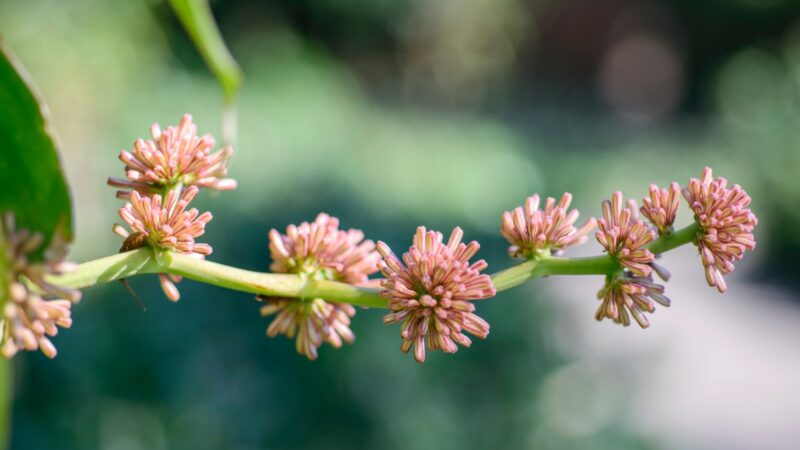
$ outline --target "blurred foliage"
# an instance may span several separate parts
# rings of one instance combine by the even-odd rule
[[[321,209],[397,249],[408,245],[415,226],[422,223],[445,232],[460,224],[469,239],[478,239],[492,272],[509,264],[497,231],[500,213],[515,206],[534,191],[553,196],[570,189],[584,215],[598,215],[600,200],[618,187],[631,196],[643,196],[647,183],[698,176],[704,164],[747,188],[760,219],[758,258],[763,276],[793,282],[793,262],[800,254],[797,171],[800,167],[796,120],[800,86],[800,31],[797,2],[757,2],[497,1],[229,1],[211,3],[221,31],[248,77],[240,98],[240,141],[230,168],[240,187],[236,191],[201,197],[199,207],[215,212],[206,237],[218,261],[257,270],[268,267],[267,230],[310,219]],[[555,329],[559,295],[540,281],[477,305],[492,327],[491,337],[453,355],[436,354],[422,367],[398,352],[398,328],[381,325],[381,311],[360,311],[354,322],[358,343],[337,351],[325,347],[315,364],[295,355],[290,341],[263,337],[268,322],[246,295],[184,282],[178,305],[163,300],[153,277],[130,280],[149,306],[144,314],[117,284],[88,290],[75,312],[76,327],[58,336],[60,355],[54,362],[32,353],[19,360],[13,448],[197,449],[202,448],[407,448],[412,441],[415,448],[654,448],[660,444],[628,422],[630,395],[624,377],[609,369],[571,361],[563,355],[559,336],[580,331]],[[175,123],[183,112],[193,112],[201,131],[218,134],[219,101],[216,86],[166,3],[87,0],[72,2],[0,0],[0,29],[23,57],[52,106],[55,127],[61,132],[77,203],[77,260],[115,252],[119,243],[108,230],[120,204],[103,185],[106,176],[122,174],[116,154],[146,132],[150,122]],[[651,85],[636,48],[659,48],[658,64],[674,64],[676,78]],[[666,109],[642,107],[669,89],[675,90]],[[605,86],[637,86],[635,91],[604,90]]]

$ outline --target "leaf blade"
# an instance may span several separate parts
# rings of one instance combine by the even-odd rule
[[[0,39],[0,136],[4,137],[0,152],[0,179],[4,185],[0,192],[0,211],[11,211],[15,214],[18,227],[42,233],[47,243],[57,231],[67,242],[73,238],[71,198],[58,155],[57,142],[49,125],[47,108],[37,94],[26,71],[4,42]]]

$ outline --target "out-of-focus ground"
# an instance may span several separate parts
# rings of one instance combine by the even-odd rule
[[[237,191],[202,195],[199,206],[215,213],[205,240],[214,246],[213,260],[262,271],[269,265],[266,232],[328,212],[400,250],[420,223],[445,232],[458,225],[479,242],[492,271],[511,265],[498,232],[500,215],[534,192],[556,196],[569,189],[585,217],[599,214],[599,203],[615,189],[641,199],[649,183],[686,182],[706,165],[749,190],[759,222],[758,249],[738,265],[725,296],[706,286],[695,249],[683,248],[663,258],[674,275],[667,288],[674,306],[657,310],[647,331],[594,321],[599,277],[547,278],[479,303],[478,312],[493,324],[491,337],[453,355],[432,355],[423,367],[399,352],[398,328],[383,326],[380,311],[360,311],[354,322],[358,343],[340,350],[324,348],[314,364],[294,354],[292,342],[263,336],[268,323],[249,296],[184,281],[179,304],[166,302],[152,277],[130,280],[149,307],[144,313],[117,283],[88,290],[74,312],[75,326],[56,337],[60,355],[54,362],[34,353],[17,359],[13,447],[22,449],[381,448],[558,448],[791,449],[800,441],[800,364],[795,347],[800,329],[797,259],[800,254],[800,211],[798,107],[800,98],[800,5],[790,1],[631,2],[622,0],[521,1],[228,1],[213,3],[222,30],[247,77],[239,103],[239,137],[230,174],[240,181]],[[75,202],[77,239],[73,256],[78,262],[115,252],[121,243],[110,231],[120,203],[103,181],[122,174],[117,152],[146,134],[150,123],[172,124],[191,111],[201,130],[219,136],[220,91],[168,9],[161,2],[0,0],[0,32],[26,65],[49,104]],[[597,253],[594,241],[569,254]]]

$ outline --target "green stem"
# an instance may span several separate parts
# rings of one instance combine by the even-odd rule
[[[579,258],[544,257],[539,259],[532,259],[491,275],[496,291],[503,291],[515,287],[540,276],[557,275],[604,275],[617,268],[617,263],[607,256],[602,256]]]
[[[532,259],[496,273],[491,276],[495,289],[499,292],[521,285],[535,277],[536,268],[542,260]]]
[[[695,221],[693,223],[666,236],[661,237],[651,243],[648,247],[649,250],[656,254],[660,254],[694,241],[700,231],[699,225]]]
[[[149,247],[135,250],[95,260],[79,265],[78,270],[59,276],[49,277],[49,281],[69,288],[82,288],[142,274],[169,273],[209,284],[240,291],[271,296],[299,298],[321,298],[368,307],[386,307],[386,300],[380,296],[377,289],[360,288],[349,284],[323,280],[315,280],[297,275],[264,273],[245,270],[170,252],[160,252],[157,257]]]
[[[380,296],[378,289],[358,287],[340,282],[312,279],[302,275],[264,273],[241,269],[170,252],[159,252],[157,257],[151,248],[142,248],[136,250],[107,257],[81,264],[76,272],[48,278],[53,283],[72,288],[82,288],[140,274],[169,273],[213,285],[245,292],[270,296],[296,298],[323,298],[333,301],[367,307],[386,308],[386,299]],[[605,275],[619,269],[619,264],[607,255],[577,258],[543,257],[526,261],[491,275],[497,292],[507,290],[538,277],[553,275]],[[700,229],[694,224],[652,242],[648,248],[655,253],[662,253],[693,241]]]
[[[271,296],[299,298],[321,298],[360,306],[386,308],[387,300],[380,296],[377,289],[360,288],[349,284],[324,280],[317,280],[298,275],[264,273],[245,270],[173,253],[165,253],[158,271],[179,275],[201,282],[240,291]]]
[[[77,270],[61,275],[47,278],[51,281],[65,287],[78,289],[130,277],[136,275],[158,273],[157,267],[158,265],[153,257],[153,252],[148,248],[141,248],[136,250],[105,257],[80,264]]]
[[[606,255],[592,257],[576,258],[544,257],[529,260],[496,273],[492,275],[493,282],[497,291],[503,291],[517,286],[537,277],[551,275],[606,275],[619,269],[619,265],[610,257]],[[661,237],[652,242],[647,248],[656,254],[663,253],[693,241],[699,231],[699,227],[696,222],[667,236]]]

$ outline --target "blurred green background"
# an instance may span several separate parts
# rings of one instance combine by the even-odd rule
[[[706,286],[695,250],[686,247],[663,259],[675,275],[668,288],[674,306],[658,310],[646,331],[593,320],[600,277],[541,279],[477,305],[492,327],[491,337],[453,355],[431,354],[424,366],[399,352],[399,329],[381,324],[382,311],[360,311],[355,320],[356,344],[336,351],[326,346],[313,364],[295,354],[291,341],[264,337],[267,324],[250,296],[185,281],[177,305],[164,300],[154,276],[129,280],[149,308],[143,313],[119,283],[88,289],[73,313],[75,325],[57,336],[58,358],[52,362],[36,352],[17,356],[12,449],[133,449],[384,448],[682,449],[795,448],[800,439],[800,361],[794,344],[800,337],[797,259],[800,255],[800,131],[800,3],[789,0],[711,0],[707,1],[551,0],[228,0],[211,3],[221,31],[247,77],[239,102],[239,137],[230,172],[240,182],[237,191],[202,195],[199,206],[215,213],[205,240],[215,248],[213,260],[258,271],[269,267],[267,230],[310,219],[323,210],[397,249],[407,246],[417,224],[447,231],[458,225],[481,244],[491,272],[511,265],[498,232],[500,215],[534,192],[554,196],[570,190],[584,215],[599,215],[599,203],[615,189],[641,199],[649,183],[686,182],[706,165],[749,190],[759,222],[757,250],[738,265],[724,297]],[[49,104],[75,202],[76,238],[73,260],[83,261],[118,251],[120,241],[110,230],[120,204],[104,179],[124,174],[116,155],[146,133],[151,122],[174,125],[185,111],[193,114],[201,131],[219,136],[222,95],[166,2],[115,0],[0,0],[0,32],[24,63]],[[571,254],[599,252],[593,241]]]

